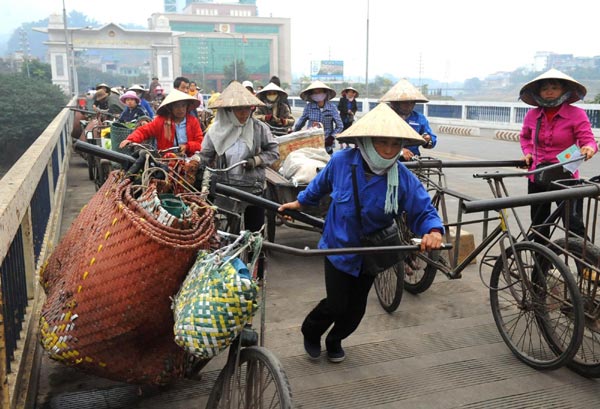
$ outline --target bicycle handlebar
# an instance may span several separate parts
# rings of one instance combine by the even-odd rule
[[[313,249],[306,247],[302,249],[294,247],[263,241],[263,247],[274,251],[293,255],[306,257],[313,256],[341,255],[344,254],[371,254],[378,253],[401,252],[420,252],[420,245],[407,245],[389,246],[367,247],[351,247],[341,248],[319,249]],[[444,250],[449,250],[453,248],[452,243],[443,243],[441,249]],[[225,236],[235,238],[240,237],[237,235],[220,231],[219,234]]]
[[[483,211],[496,210],[527,206],[534,204],[565,200],[569,200],[587,197],[600,196],[600,185],[591,184],[580,185],[567,189],[537,193],[521,196],[515,196],[490,199],[477,200],[468,202],[462,202],[461,207],[465,213],[471,213]]]
[[[227,195],[267,210],[274,211],[284,215],[288,215],[294,219],[314,227],[322,229],[324,224],[323,220],[299,211],[291,210],[286,210],[283,212],[277,212],[280,204],[232,187],[225,184],[215,183],[215,192],[222,194]],[[132,156],[105,149],[99,146],[80,141],[76,141],[73,146],[76,151],[86,153],[92,155],[118,163],[126,170],[130,168],[136,161]],[[237,166],[244,161],[232,165]]]
[[[584,159],[584,157],[580,157],[563,162],[561,162],[546,166],[541,168],[537,168],[534,170],[522,172],[497,172],[493,173],[473,174],[473,177],[476,178],[491,179],[490,178],[498,179],[506,177],[524,177],[541,173],[548,170],[562,166],[568,164],[580,161]]]
[[[92,155],[115,162],[121,165],[125,169],[127,169],[137,161],[132,156],[128,155],[118,152],[105,149],[99,146],[77,140],[73,145],[74,150],[78,152],[86,153]]]
[[[419,159],[412,161],[402,162],[408,169],[429,168],[470,168],[493,167],[525,167],[525,160],[488,161],[445,161],[434,159]]]
[[[93,115],[97,114],[97,112],[84,109],[77,107],[69,106],[65,106],[65,108],[68,108],[73,111],[78,112],[84,113],[86,114]]]

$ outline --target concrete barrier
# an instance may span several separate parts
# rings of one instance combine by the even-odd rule
[[[440,125],[438,129],[440,133],[452,134],[456,135],[469,136],[479,136],[479,129],[477,128],[458,126]]]
[[[495,139],[496,139],[519,142],[519,138],[520,132],[516,131],[506,130],[497,130],[494,135]]]

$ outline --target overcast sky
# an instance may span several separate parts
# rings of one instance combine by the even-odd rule
[[[366,69],[367,7],[369,3],[369,76],[387,73],[400,77],[419,78],[431,78],[442,81],[459,81],[474,77],[482,78],[497,71],[511,71],[520,66],[531,65],[536,51],[547,51],[584,56],[600,55],[600,49],[597,31],[598,16],[596,3],[582,0],[505,0],[496,2],[465,0],[423,0],[411,2],[415,7],[408,7],[409,1],[370,0],[258,0],[259,16],[290,17],[292,26],[292,72],[308,74],[311,60],[331,59],[344,61],[345,76],[364,77]],[[120,0],[64,0],[67,11],[74,9],[102,23],[135,23],[145,26],[150,13],[163,11],[163,0],[124,1]],[[10,33],[22,23],[46,18],[50,13],[62,13],[63,0],[3,0],[0,33]]]

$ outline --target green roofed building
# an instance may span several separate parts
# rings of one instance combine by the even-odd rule
[[[168,20],[168,30],[172,31],[177,45],[173,52],[173,63],[176,76],[180,74],[201,83],[205,93],[211,90],[221,91],[236,74],[239,81],[250,80],[265,86],[273,75],[279,76],[282,82],[291,83],[290,18],[259,17],[255,0],[241,0],[237,2],[220,3],[207,0],[201,1],[186,0],[187,4],[182,13],[153,13],[149,22],[151,30]]]

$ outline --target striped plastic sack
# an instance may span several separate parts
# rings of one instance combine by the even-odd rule
[[[204,359],[212,358],[228,347],[257,310],[257,298],[258,286],[251,276],[248,267],[237,257],[238,251],[234,255],[221,252],[211,253],[201,250],[194,265],[191,269],[173,303],[175,343],[184,348],[187,352]],[[259,248],[251,250],[256,254],[260,252]],[[249,264],[255,264],[255,260]]]

